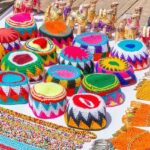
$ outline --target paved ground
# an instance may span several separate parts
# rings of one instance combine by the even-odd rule
[[[119,1],[118,14],[118,20],[124,13],[128,12],[131,13],[133,12],[135,7],[138,6],[143,6],[143,11],[141,19],[141,25],[145,25],[147,23],[147,19],[150,15],[150,0],[117,0]],[[112,2],[115,0],[98,0],[97,6],[97,10],[99,10],[99,8],[109,8],[111,3]],[[73,7],[76,7],[83,3],[87,3],[91,0],[76,0],[74,3]],[[43,11],[45,11],[47,6],[48,6],[48,4],[53,0],[41,0],[42,2],[42,7]]]
[[[12,5],[14,0],[0,0],[0,15],[5,11]]]

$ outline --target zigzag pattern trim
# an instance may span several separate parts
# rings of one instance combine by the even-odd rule
[[[12,87],[8,86],[0,86],[0,98],[3,102],[7,103],[7,100],[10,98],[14,100],[14,101],[18,101],[20,98],[21,97],[22,97],[26,100],[28,101],[29,91],[29,86],[28,84],[24,84],[26,85]]]
[[[116,57],[123,59],[127,61],[133,66],[135,70],[139,70],[147,68],[149,66],[148,57],[148,52],[146,47],[142,42],[135,40],[122,40],[124,41],[119,41],[114,47],[111,52],[111,56]],[[126,50],[124,50],[125,43],[127,43],[128,49]],[[133,50],[132,46],[136,47]],[[123,48],[122,46],[123,44]]]
[[[6,53],[10,52],[11,51],[19,50],[21,46],[20,39],[16,39],[18,40],[8,43],[2,43],[2,47],[3,46]]]
[[[40,102],[38,102],[32,99],[30,95],[29,101],[29,105],[36,116],[40,117],[41,118],[53,118],[57,117],[61,115],[65,112],[67,103],[66,99],[65,99],[60,102],[54,103],[56,104],[51,103],[47,104],[43,104]],[[44,106],[44,105],[47,107],[46,109]]]
[[[48,31],[47,32],[44,25],[42,26],[41,26],[39,30],[40,36],[46,37],[52,40],[56,46],[57,45],[60,49],[61,47],[61,49],[67,47],[65,46],[69,46],[72,45],[73,37],[73,33],[71,30],[70,33],[67,35],[64,34],[64,37],[63,35],[59,36],[55,35],[57,36],[49,34]]]
[[[88,118],[84,118],[83,114],[80,112],[78,114],[75,118],[74,114],[73,109],[72,107],[68,113],[68,109],[67,112],[67,124],[69,123],[70,119],[74,119],[73,120],[79,128],[80,125],[81,123],[82,122],[88,126],[90,128],[93,122],[93,121],[97,123],[99,126],[103,128],[103,121],[106,120],[106,119],[103,113],[102,113],[98,111],[97,113],[98,119],[89,112],[88,114]],[[71,127],[71,124],[70,125]]]
[[[49,54],[46,56],[41,56],[44,63],[44,66],[48,66],[53,65],[57,63],[57,56],[56,52],[57,51],[53,52],[53,54]],[[53,57],[51,56],[53,55]]]
[[[72,44],[73,38],[72,37],[68,37],[68,38],[64,40],[63,37],[60,42],[55,38],[52,38],[52,40],[54,43],[56,45],[60,48],[65,48],[66,46],[70,46]]]
[[[148,55],[146,54],[143,55],[145,56],[140,55],[140,56],[137,55],[132,58],[129,56],[126,57],[122,54],[120,57],[116,51],[116,54],[113,50],[111,53],[111,56],[116,57],[123,59],[127,61],[133,66],[134,70],[139,70],[147,68],[149,65],[148,59]]]
[[[34,83],[42,81],[44,77],[45,73],[46,72],[41,73],[40,75],[29,78],[30,83]]]
[[[27,69],[25,72],[25,73],[31,82],[34,82],[39,81],[43,79],[45,72],[44,74],[44,70],[42,70],[36,66],[35,65],[36,71],[34,75],[30,70]],[[6,71],[11,71],[11,69],[10,68],[5,66],[5,63],[2,63],[1,68],[1,70]],[[16,70],[13,71],[19,72],[17,68]]]
[[[24,41],[30,39],[30,38],[34,38],[37,37],[38,33],[37,30],[33,30],[31,33],[27,32],[21,33],[19,33],[20,39]]]
[[[67,60],[66,60],[60,56],[58,58],[58,63],[61,64],[71,65],[78,68],[82,70],[84,74],[93,73],[94,71],[94,64],[93,60],[87,61],[86,63],[82,62],[71,62]]]
[[[68,125],[69,126],[78,128],[93,129],[100,129],[105,127],[106,125],[107,120],[106,119],[106,107],[104,102],[102,98],[97,95],[93,94],[86,93],[88,94],[77,94],[71,97],[72,98],[68,101],[67,110],[65,116],[66,122]]]
[[[124,92],[123,94],[121,91],[122,90],[118,90],[105,96],[102,96],[102,97],[105,101],[107,107],[112,107],[120,105],[124,102],[125,98]]]

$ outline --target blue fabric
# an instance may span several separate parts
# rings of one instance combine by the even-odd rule
[[[48,71],[47,71],[49,75],[60,80],[69,80],[67,81],[71,80],[74,80],[80,77],[81,76],[81,72],[80,69],[74,67],[70,65],[54,65],[50,67],[49,67]],[[67,77],[69,78],[62,77],[56,72],[60,70],[64,70],[72,72],[74,75],[73,77]]]
[[[142,49],[143,45],[140,41],[134,40],[130,39],[132,40],[124,40],[118,43],[118,46],[125,51],[132,52],[138,51]]]
[[[23,33],[28,32],[29,34],[33,34],[31,33],[35,30],[37,30],[37,26],[35,22],[32,26],[22,28],[9,25],[6,21],[5,23],[5,27],[8,28],[12,28],[17,31],[21,34],[25,34]]]
[[[26,100],[22,97],[21,98],[21,95],[17,101],[12,99],[12,98],[7,97],[7,102],[4,102],[1,98],[0,100],[0,104],[3,105],[13,105],[20,104],[24,104],[28,103],[28,100]]]
[[[74,42],[79,43],[82,45],[87,46],[101,46],[107,44],[109,40],[107,35],[103,34],[104,33],[90,32],[87,32],[83,33],[79,35],[76,36],[74,40]],[[87,36],[94,35],[97,34],[98,34],[102,36],[102,41],[97,44],[89,44],[83,41],[82,42],[82,37]]]
[[[119,80],[122,86],[123,85],[125,85],[123,86],[128,85],[128,81],[124,80],[124,78],[118,73],[114,73],[117,77]]]
[[[7,82],[11,83],[14,82],[18,82],[18,81],[22,80],[21,76],[20,76],[13,74],[5,74],[7,75],[3,76],[2,80],[3,82]]]
[[[136,74],[131,73],[133,72],[127,71],[127,73],[131,76],[133,80],[137,81],[137,79],[135,75]]]
[[[25,143],[14,140],[13,140],[2,135],[0,135],[0,144],[3,144],[10,147],[14,148],[18,150],[45,150],[40,148],[39,148],[29,145]]]
[[[108,96],[111,96],[114,100],[115,102],[116,98],[116,92],[120,93],[123,97],[124,100],[125,96],[123,92],[122,93],[121,89],[119,89],[115,91],[108,94],[104,96],[101,96],[104,100],[106,103],[108,100]]]
[[[6,72],[0,72],[0,76],[2,76],[2,81],[0,82],[0,86],[11,86],[11,87],[24,85],[28,84],[28,79],[25,75],[20,73],[16,74],[15,75],[13,71],[12,73],[10,72],[7,73],[7,71],[5,75],[4,73]],[[22,82],[21,80],[24,78],[24,79]]]

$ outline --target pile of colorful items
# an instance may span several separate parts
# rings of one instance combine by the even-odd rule
[[[108,114],[107,109],[121,105],[126,101],[125,94],[121,88],[136,84],[137,80],[135,73],[138,70],[143,70],[149,67],[149,57],[148,48],[141,39],[137,39],[139,26],[133,31],[130,27],[124,31],[115,25],[118,2],[112,3],[111,10],[100,10],[98,17],[97,17],[95,9],[97,1],[92,0],[90,6],[84,4],[72,17],[72,12],[71,8],[73,1],[69,0],[67,4],[63,1],[55,2],[50,5],[45,15],[45,20],[39,28],[30,8],[23,9],[19,9],[17,0],[14,6],[14,14],[6,18],[4,28],[0,28],[0,66],[1,70],[0,75],[0,105],[23,105],[29,103],[24,107],[29,107],[34,115],[37,119],[0,107],[0,149],[19,149],[19,145],[28,150],[55,149],[55,148],[69,150],[78,148],[82,148],[84,143],[96,138],[95,134],[89,131],[101,130],[108,126]],[[136,149],[142,145],[146,149],[150,148],[149,142],[141,142],[150,139],[150,133],[136,128],[134,126],[150,126],[150,106],[145,104],[134,102],[128,110],[122,120],[125,125],[112,139],[106,140],[98,140],[94,142],[93,147],[104,146],[106,148],[122,150],[125,149]],[[146,73],[146,77],[137,87],[137,98],[145,100],[150,100],[149,88],[150,86],[150,74]],[[68,128],[44,121],[39,119],[53,119],[64,115],[64,120]],[[132,17],[130,26],[136,19],[138,25],[141,12],[140,7]],[[110,38],[113,39],[112,32],[115,32],[115,42],[110,48]],[[142,141],[136,142],[139,136]],[[129,139],[125,140],[128,134]],[[109,21],[113,18],[113,22]],[[76,28],[79,31],[75,32]]]

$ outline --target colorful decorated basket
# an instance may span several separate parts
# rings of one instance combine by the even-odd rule
[[[111,54],[113,57],[117,57],[123,59],[127,61],[133,66],[134,70],[141,70],[147,68],[149,65],[148,58],[148,54],[147,47],[142,42],[137,40],[127,39],[128,40],[124,40],[117,42],[113,49],[112,48]]]
[[[0,104],[5,105],[11,105],[20,104],[24,104],[28,102],[29,90],[28,78],[23,74],[15,72],[13,72],[7,71],[9,72],[0,72]]]
[[[74,65],[72,66],[77,67],[82,70],[84,74],[93,73],[94,69],[94,65],[93,58],[92,54],[90,52],[86,51],[85,50],[78,47],[73,46],[69,46],[67,47],[61,51],[60,55],[59,53],[58,62],[59,64]]]
[[[20,44],[19,34],[18,32],[12,29],[4,28],[0,28],[0,61],[2,57],[7,53],[12,51],[16,51],[16,50],[20,49],[21,43]]]
[[[67,92],[67,96],[71,96],[77,92],[80,85],[81,85],[82,75],[83,77],[81,70],[80,70],[77,68],[73,66],[69,65],[54,65],[50,67],[47,72],[45,80],[47,81],[45,82],[54,82],[59,84],[66,88]]]
[[[80,87],[78,91],[78,93],[92,93],[96,94],[100,96],[104,99],[105,102],[108,107],[111,107],[119,105],[123,103],[125,99],[124,93],[122,92],[120,87],[120,83],[118,79],[115,75],[111,74],[106,74],[94,73],[85,76],[82,81],[82,85]]]
[[[65,116],[65,120],[66,124],[70,127],[87,130],[99,130],[105,128],[107,123],[106,116],[106,108],[104,100],[99,96],[94,94],[88,93],[84,94],[77,94],[71,97],[68,101],[67,110],[64,116]]]
[[[94,61],[96,61],[100,59],[101,58],[103,58],[109,56],[110,49],[109,45],[109,41],[108,36],[102,33],[92,32],[87,32],[76,36],[73,42],[73,45],[79,47],[83,48],[88,51],[92,53],[94,56]]]
[[[44,66],[49,66],[57,63],[57,57],[56,48],[54,44],[51,40],[46,39],[48,38],[41,37],[37,37],[39,38],[34,38],[27,41],[26,42],[23,47],[23,49],[28,50],[34,52],[35,52],[41,56],[44,63]]]
[[[66,99],[66,92],[65,88],[58,84],[50,82],[49,83],[45,83],[41,82],[42,83],[35,84],[31,89],[31,96],[29,99],[29,106],[30,106],[32,110],[35,115],[36,116],[40,118],[47,119],[55,118],[60,116],[63,115],[66,109],[67,102]]]
[[[106,58],[100,59],[96,64],[96,72],[101,73],[113,74],[117,76],[122,86],[126,86],[130,85],[135,84],[137,80],[136,79],[136,75],[135,77],[134,71],[132,66],[128,64],[128,62],[122,59],[115,57],[108,57]]]
[[[39,29],[40,35],[46,37],[47,37],[53,41],[55,45],[56,45],[60,48],[63,48],[72,44],[73,38],[73,31],[70,27],[66,26],[64,22],[62,21],[61,21],[55,20],[57,21],[52,21],[44,23]]]
[[[20,39],[24,41],[28,39],[33,38],[37,36],[37,26],[34,18],[31,14],[27,13],[16,13],[18,14],[14,14],[6,19],[5,23],[5,27],[9,28],[13,28],[15,30],[19,32],[20,38]]]
[[[42,80],[44,75],[44,67],[42,59],[38,54],[32,52],[21,50],[16,52],[11,52],[5,55],[2,60],[1,63],[1,70],[4,71],[14,71],[19,72],[24,74],[28,77],[30,82],[37,82]]]

